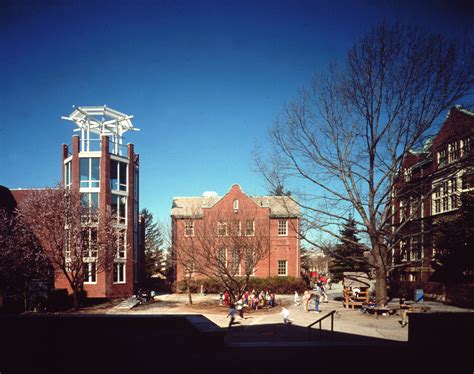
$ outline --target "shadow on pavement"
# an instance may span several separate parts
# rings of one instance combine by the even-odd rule
[[[0,373],[149,373],[170,371],[175,372],[239,373],[282,372],[289,373],[308,370],[312,372],[400,373],[423,372],[439,372],[450,368],[452,372],[471,372],[473,360],[469,353],[470,345],[464,346],[458,341],[449,341],[444,346],[438,344],[440,337],[432,339],[433,343],[423,339],[423,344],[396,342],[350,334],[313,331],[312,338],[308,339],[308,329],[299,326],[279,324],[248,326],[235,326],[230,329],[220,328],[205,317],[198,315],[36,315],[32,316],[0,316],[1,346],[0,355]]]

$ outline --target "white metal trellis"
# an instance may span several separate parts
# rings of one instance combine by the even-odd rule
[[[105,106],[97,106],[79,107],[73,106],[74,110],[69,116],[61,116],[62,119],[74,122],[79,127],[73,131],[81,131],[81,151],[91,151],[91,134],[96,134],[100,136],[105,135],[111,137],[113,145],[112,153],[120,155],[123,143],[123,134],[128,131],[138,131],[140,129],[133,127],[131,120],[134,116],[125,114],[104,105]]]

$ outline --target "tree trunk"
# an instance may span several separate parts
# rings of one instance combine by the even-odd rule
[[[191,290],[189,282],[186,279],[186,284],[188,295],[188,304],[191,305],[193,304]]]
[[[376,270],[376,304],[378,305],[385,306],[387,303],[387,281],[385,267],[383,266],[378,266]]]
[[[79,297],[78,292],[79,291],[75,290],[73,292],[73,299],[74,309],[77,310],[79,306]]]

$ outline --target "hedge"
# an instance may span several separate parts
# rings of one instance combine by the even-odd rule
[[[296,290],[300,293],[309,288],[308,285],[303,278],[285,277],[278,277],[262,278],[250,277],[248,288],[249,291],[255,289],[257,292],[261,290],[270,290],[277,294],[293,294]],[[217,279],[211,279],[196,280],[191,280],[189,283],[191,292],[196,293],[200,292],[200,286],[204,284],[204,289],[206,293],[216,293],[223,292],[224,288],[221,281]],[[187,292],[186,284],[183,280],[175,283],[175,289],[177,293]]]

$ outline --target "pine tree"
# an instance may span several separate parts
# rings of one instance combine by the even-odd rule
[[[345,223],[340,231],[341,243],[335,246],[335,247],[331,254],[333,258],[333,260],[330,266],[330,271],[334,282],[342,280],[343,273],[348,271],[357,272],[368,272],[367,260],[364,257],[364,247],[358,243],[360,240],[357,235],[358,232],[355,221],[351,216],[346,224]]]
[[[158,223],[153,221],[153,214],[145,208],[141,213],[145,227],[144,259],[145,273],[149,277],[159,272],[161,268],[161,264],[163,257],[163,252],[162,248],[163,244],[163,236]]]

